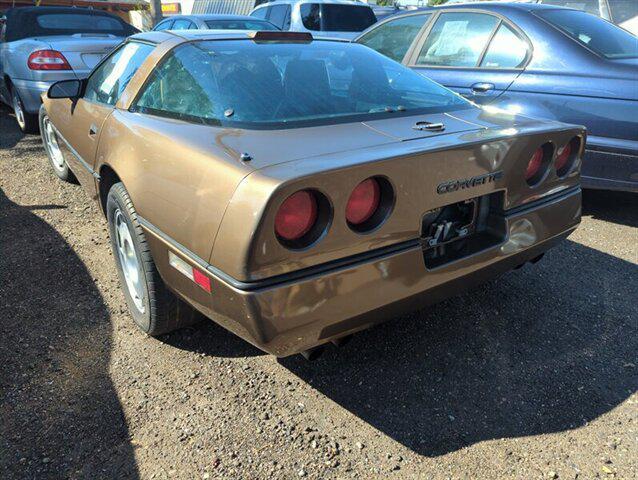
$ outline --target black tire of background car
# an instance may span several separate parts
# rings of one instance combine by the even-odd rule
[[[143,230],[137,218],[137,214],[127,191],[121,182],[113,185],[108,194],[106,205],[106,210],[112,249],[122,289],[124,293],[129,310],[137,326],[144,332],[151,336],[157,336],[198,323],[202,319],[201,315],[173,294],[166,286],[160,276],[153,259]],[[145,308],[143,313],[138,310],[133,301],[126,285],[123,269],[117,253],[115,222],[114,216],[118,208],[123,213],[133,240],[135,250],[142,269],[142,284],[144,291]]]
[[[44,125],[44,121],[47,116],[47,114],[43,104],[39,112],[39,126],[43,145],[49,161],[56,176],[67,183],[78,184],[77,178],[65,162],[64,167],[58,167],[53,160],[51,152],[45,137],[46,134]]]
[[[38,115],[29,113],[24,110],[24,105],[16,89],[12,87],[11,89],[12,105],[15,113],[18,105],[22,112],[23,119],[22,123],[18,118],[17,112],[16,115],[16,120],[20,129],[24,133],[38,133],[38,129],[39,125],[38,120]]]

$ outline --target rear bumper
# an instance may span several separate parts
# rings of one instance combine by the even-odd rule
[[[425,267],[423,250],[418,240],[367,254],[348,263],[304,272],[302,276],[297,275],[237,286],[212,276],[212,294],[194,290],[192,284],[166,266],[166,243],[161,249],[156,239],[150,242],[154,257],[168,284],[180,295],[206,315],[266,352],[279,356],[287,356],[363,329],[396,316],[442,300],[495,277],[539,256],[571,233],[581,221],[581,190],[577,187],[552,198],[504,214],[508,233],[504,242],[477,253],[430,270]]]
[[[638,193],[638,151],[634,154],[630,154],[587,149],[583,161],[581,173],[581,179],[583,188],[627,191]]]
[[[42,94],[47,92],[49,88],[54,82],[44,81],[21,80],[13,80],[13,85],[17,90],[23,103],[24,108],[27,113],[36,114],[38,113],[42,102],[41,97]]]

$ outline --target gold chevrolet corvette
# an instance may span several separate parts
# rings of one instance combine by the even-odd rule
[[[190,323],[196,310],[269,353],[279,356],[316,352],[319,347],[402,313],[435,302],[528,262],[534,262],[577,227],[581,213],[580,166],[585,140],[584,128],[481,109],[439,85],[362,45],[317,39],[306,33],[181,31],[136,34],[105,58],[86,80],[66,80],[54,84],[43,99],[39,125],[52,170],[64,181],[78,181],[99,204],[107,219],[118,272],[133,320],[148,335],[159,335]]]

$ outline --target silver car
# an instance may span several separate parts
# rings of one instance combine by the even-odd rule
[[[156,31],[167,30],[191,30],[195,29],[218,30],[234,30],[239,31],[250,30],[273,31],[280,29],[268,21],[249,16],[239,15],[217,14],[198,14],[196,15],[180,15],[167,18],[163,20],[152,29]]]
[[[41,94],[47,91],[50,85],[59,80],[85,78],[101,59],[125,38],[138,31],[116,16],[98,10],[63,7],[22,7],[8,10],[0,26],[0,100],[14,108],[19,127],[25,132],[34,132],[38,130],[38,114],[41,103]]]

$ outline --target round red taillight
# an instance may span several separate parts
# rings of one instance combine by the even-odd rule
[[[277,212],[275,219],[275,231],[278,236],[285,240],[290,241],[298,240],[308,233],[314,225],[317,219],[317,200],[315,196],[311,191],[305,190],[301,190],[289,196],[282,204]]]
[[[555,167],[558,172],[562,172],[567,165],[571,155],[572,150],[571,142],[566,144],[563,148],[558,151],[555,163]]]
[[[365,222],[371,218],[377,210],[379,206],[381,197],[381,189],[378,181],[373,178],[368,178],[357,185],[352,192],[346,206],[346,219],[352,225],[359,225]]]
[[[537,177],[541,169],[543,162],[544,152],[542,146],[536,150],[534,154],[530,160],[527,166],[525,174],[525,178],[528,182],[532,181],[536,177]]]

